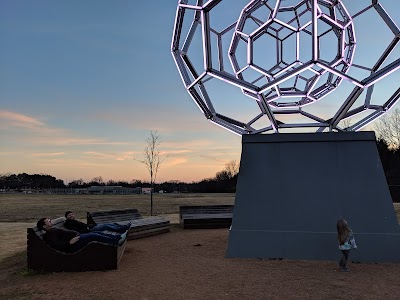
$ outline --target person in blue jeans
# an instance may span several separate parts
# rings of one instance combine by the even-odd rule
[[[37,223],[38,229],[46,231],[42,238],[52,247],[57,250],[65,252],[75,252],[81,249],[91,242],[95,241],[111,245],[116,247],[124,243],[126,239],[127,232],[122,234],[112,235],[108,235],[97,233],[98,232],[81,233],[71,230],[64,229],[58,228],[53,228],[52,224],[51,219],[47,218],[41,218]]]
[[[101,224],[93,225],[89,225],[79,221],[75,219],[75,215],[72,211],[68,211],[65,213],[66,221],[64,227],[70,230],[73,230],[82,233],[96,232],[100,233],[105,230],[107,230],[121,233],[125,232],[130,229],[131,225],[130,221],[127,225],[123,225],[112,223]]]

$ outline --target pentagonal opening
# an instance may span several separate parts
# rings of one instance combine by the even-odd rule
[[[340,57],[339,53],[340,53],[339,47],[341,47],[340,39],[338,37],[333,28],[330,28],[330,29],[321,34],[318,38],[319,52],[319,59],[320,59],[326,62],[332,62],[336,60],[336,59]],[[323,22],[318,22],[318,26],[321,23],[325,23]]]
[[[244,68],[248,65],[247,58],[248,45],[248,41],[239,34],[235,32],[235,35],[231,44],[230,52],[234,52],[230,55],[232,66],[236,73],[243,69]]]

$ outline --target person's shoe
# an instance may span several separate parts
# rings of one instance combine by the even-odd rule
[[[350,269],[346,268],[343,268],[339,271],[344,272],[350,272]]]
[[[118,244],[118,245],[122,245],[125,241],[127,237],[127,232],[126,232],[122,234],[121,233],[120,238]]]
[[[120,229],[117,231],[123,233],[127,231],[131,228],[132,223],[130,221],[129,223],[125,225],[121,225]]]
[[[126,230],[129,230],[131,228],[132,222],[129,222],[126,226]]]

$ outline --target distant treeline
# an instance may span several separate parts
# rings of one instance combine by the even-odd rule
[[[5,190],[10,189],[14,190],[33,189],[37,190],[55,188],[87,188],[91,186],[118,186],[135,188],[136,187],[151,187],[150,183],[145,181],[133,180],[129,182],[125,181],[118,181],[110,180],[104,183],[101,177],[96,177],[87,183],[81,179],[74,180],[65,185],[63,181],[50,175],[38,174],[31,175],[23,173],[18,175],[12,174],[4,174],[0,175],[0,188]],[[220,193],[235,193],[238,173],[238,165],[235,161],[231,161],[226,165],[224,170],[216,173],[215,177],[201,180],[202,181],[187,183],[176,180],[172,180],[161,183],[154,184],[154,191],[157,192],[161,190],[168,193],[173,192]],[[384,141],[378,141],[377,144],[383,167],[392,197],[394,202],[400,202],[400,151],[396,150],[391,150]]]
[[[142,181],[135,179],[131,181],[118,181],[110,180],[104,183],[101,177],[96,177],[87,183],[82,179],[74,180],[66,184],[61,180],[53,176],[45,174],[34,174],[32,175],[25,173],[19,174],[0,174],[0,189],[5,190],[23,191],[28,190],[34,190],[38,191],[47,189],[58,188],[66,188],[83,189],[92,186],[118,186],[134,188],[139,187],[151,187],[150,182]],[[172,180],[161,183],[154,184],[154,192],[162,191],[169,193],[174,192],[218,193],[234,193],[236,188],[238,166],[235,161],[228,163],[225,169],[216,173],[215,177],[195,182],[187,183],[176,180]],[[232,164],[234,168],[232,170]]]

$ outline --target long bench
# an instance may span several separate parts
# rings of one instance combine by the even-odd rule
[[[128,240],[137,239],[154,235],[164,233],[170,232],[170,221],[162,217],[142,217],[137,209],[124,209],[122,210],[99,211],[97,212],[87,212],[87,224],[98,224],[111,223],[126,224],[131,222],[131,227],[128,233]]]
[[[204,205],[202,206],[180,206],[179,213],[180,211],[180,224],[182,228],[187,229],[196,229],[219,228],[228,228],[231,226],[233,214],[233,205]]]
[[[95,241],[90,243],[78,251],[73,253],[62,252],[51,247],[42,239],[46,231],[39,230],[37,227],[27,228],[27,268],[35,271],[58,272],[71,272],[86,271],[109,270],[117,269],[125,249],[126,245],[126,240],[121,246],[114,246]],[[65,218],[62,217],[52,220],[53,227],[64,229]]]

